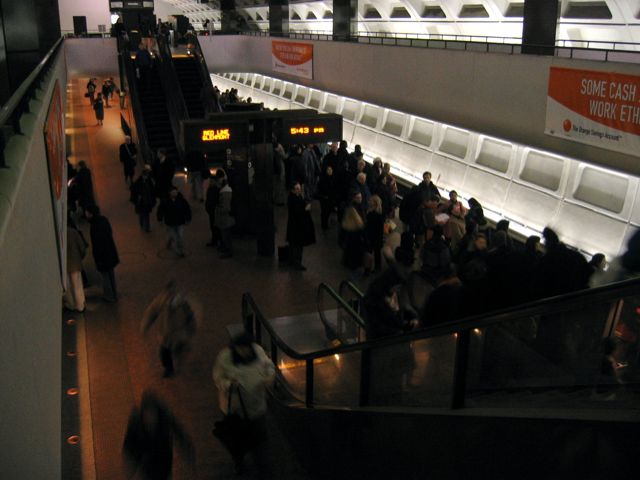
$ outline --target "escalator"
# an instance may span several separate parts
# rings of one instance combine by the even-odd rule
[[[407,334],[367,341],[341,342],[336,348],[325,342],[339,330],[340,310],[356,323],[359,316],[352,306],[359,293],[352,291],[348,299],[332,293],[318,305],[327,319],[318,328],[318,311],[307,320],[312,329],[293,332],[264,316],[249,293],[243,296],[244,323],[274,362],[278,379],[271,393],[270,407],[295,449],[299,461],[316,478],[618,478],[637,467],[640,445],[635,438],[640,421],[640,369],[638,339],[640,323],[640,279],[544,300]],[[288,317],[289,325],[296,325],[297,317]]]
[[[200,67],[196,58],[192,56],[173,56],[173,64],[179,81],[186,106],[191,119],[204,118],[205,111],[203,103],[201,99],[202,81],[199,69]]]
[[[139,89],[139,98],[145,123],[150,148],[155,152],[160,148],[165,147],[167,151],[168,158],[172,158],[177,161],[179,157],[178,150],[174,137],[169,112],[167,99],[163,89],[160,75],[155,72],[150,76],[150,83],[149,88],[143,89]]]

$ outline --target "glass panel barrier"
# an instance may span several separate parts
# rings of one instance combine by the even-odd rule
[[[319,405],[327,405],[349,407],[356,407],[359,402],[360,372],[361,364],[361,351],[356,351],[331,355],[318,358],[314,363],[314,402]]]
[[[300,360],[294,359],[285,354],[282,350],[278,349],[277,356],[277,368],[281,374],[281,378],[285,386],[295,398],[304,403],[306,387],[306,365],[304,360]]]
[[[376,405],[426,407],[437,407],[450,408],[452,399],[454,362],[455,356],[456,338],[454,334],[418,340],[408,343],[372,349],[371,356],[370,405]]]
[[[347,344],[356,343],[364,340],[365,335],[363,326],[364,322],[359,316],[351,307],[349,303],[324,284],[321,284],[318,290],[318,295],[317,299],[318,311],[323,322],[327,333],[327,338],[331,340],[336,340],[343,344]]]
[[[570,310],[551,312],[547,314],[528,316],[474,330],[471,337],[467,386],[467,406],[586,407],[593,407],[591,400],[596,398],[592,395],[599,383],[615,384],[613,377],[606,379],[602,377],[606,331],[619,302],[610,300],[596,303],[585,303]]]

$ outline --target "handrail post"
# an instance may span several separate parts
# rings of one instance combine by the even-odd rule
[[[466,381],[468,366],[470,338],[470,333],[468,329],[458,331],[457,336],[454,369],[453,387],[451,409],[459,409],[464,408],[464,403],[466,391]]]
[[[371,351],[368,347],[361,351],[360,381],[359,404],[360,407],[365,407],[369,405],[370,397],[371,362]]]
[[[306,377],[305,400],[305,405],[309,408],[313,407],[314,389],[314,370],[313,359],[306,359]]]

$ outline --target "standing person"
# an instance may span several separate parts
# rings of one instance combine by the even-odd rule
[[[89,206],[95,204],[94,194],[91,171],[87,166],[85,160],[78,161],[78,169],[76,174],[73,179],[73,183],[76,188],[77,197],[80,208],[84,211]]]
[[[104,103],[102,93],[98,93],[97,97],[93,104],[93,107],[95,114],[98,126],[102,126],[104,118]]]
[[[99,207],[95,205],[91,205],[86,208],[85,212],[90,224],[90,236],[91,240],[93,257],[98,271],[101,273],[103,281],[103,299],[108,302],[117,302],[117,292],[114,269],[119,263],[119,258],[113,237],[111,226],[107,218],[101,215]]]
[[[364,256],[366,249],[366,241],[364,220],[362,214],[362,194],[359,192],[355,192],[352,197],[350,204],[345,209],[341,225],[345,236],[345,243],[343,255],[343,264],[355,274],[358,269],[363,266]]]
[[[142,173],[134,183],[131,190],[131,200],[135,207],[135,211],[139,216],[139,223],[141,228],[146,232],[150,232],[150,214],[156,204],[155,189],[155,183],[151,174],[151,166],[145,165]]]
[[[150,54],[146,47],[143,43],[140,43],[138,47],[135,58],[135,63],[140,86],[144,89],[148,89],[150,85],[150,80],[152,64],[152,59]]]
[[[160,357],[164,372],[163,376],[167,378],[174,375],[177,364],[182,364],[185,354],[189,351],[192,340],[196,332],[201,310],[198,303],[191,296],[179,291],[172,279],[145,310],[142,321],[142,330],[145,335],[153,324],[157,324],[157,329],[160,345]]]
[[[246,439],[252,446],[255,453],[262,453],[262,446],[266,439],[266,423],[265,419],[267,408],[265,395],[267,386],[271,384],[275,377],[275,369],[273,364],[260,346],[253,342],[251,335],[247,333],[242,333],[232,339],[229,347],[221,351],[217,357],[212,373],[213,379],[218,390],[219,406],[225,415],[237,414],[245,418],[251,425],[252,438]],[[236,473],[240,473],[243,468],[243,454],[235,454],[233,458]]]
[[[327,165],[326,169],[323,174],[322,174],[318,183],[318,196],[320,201],[321,211],[321,227],[324,232],[329,229],[329,216],[337,210],[338,198],[336,183],[333,173],[333,168],[329,165]]]
[[[194,465],[194,451],[191,441],[182,428],[176,421],[168,408],[153,392],[147,390],[143,393],[140,407],[133,410],[128,422],[123,448],[123,454],[127,463],[127,478],[140,478],[144,480],[167,480],[171,478],[173,457],[173,446],[175,441],[181,449],[189,464]]]
[[[102,85],[101,90],[103,98],[105,102],[105,108],[111,108],[109,104],[109,100],[111,93],[111,87],[109,83],[109,80],[105,80]]]
[[[184,226],[191,221],[191,210],[189,204],[179,192],[176,187],[172,186],[169,191],[168,197],[161,200],[160,206],[158,208],[157,215],[158,221],[165,223],[168,238],[166,244],[167,248],[171,248],[174,241],[177,255],[180,257],[185,257],[184,248]]]
[[[124,143],[120,145],[119,150],[120,161],[123,165],[125,181],[130,188],[131,186],[137,161],[137,150],[136,146],[132,141],[131,137],[127,135]]]
[[[86,254],[87,245],[84,239],[77,229],[73,227],[70,218],[67,225],[67,275],[68,281],[67,288],[65,292],[64,304],[65,308],[81,313],[85,311],[85,297],[82,276],[82,261]]]
[[[207,246],[218,246],[221,238],[221,233],[215,222],[215,216],[216,210],[219,200],[222,179],[224,179],[224,171],[219,168],[216,172],[214,177],[210,179],[206,195],[205,208],[209,218],[209,223],[211,234],[211,240],[207,244]]]
[[[87,95],[85,95],[89,98],[90,106],[93,106],[95,99],[95,94],[97,87],[96,82],[95,84],[96,79],[94,78],[90,78],[88,82],[86,87],[87,89]]]
[[[365,228],[368,246],[372,251],[374,259],[374,271],[381,271],[381,250],[383,246],[384,228],[385,219],[382,210],[382,202],[379,196],[374,195],[370,198],[366,218],[366,224]]]
[[[187,155],[186,162],[186,166],[188,174],[188,178],[191,188],[191,192],[192,200],[202,202],[204,201],[203,190],[203,178],[202,174],[205,167],[204,158],[202,152],[198,151],[190,151]]]
[[[231,258],[233,255],[232,228],[235,224],[234,212],[232,210],[233,194],[232,189],[228,183],[228,180],[223,170],[219,170],[220,174],[216,173],[220,187],[218,202],[215,211],[215,225],[220,231],[221,240],[220,251],[220,258],[223,259]]]
[[[311,204],[304,199],[301,184],[295,181],[288,198],[288,210],[287,231],[286,238],[290,248],[290,264],[298,270],[304,271],[307,269],[302,264],[303,248],[314,243],[315,243],[315,233],[310,212],[311,208]]]
[[[172,182],[175,171],[175,166],[172,160],[167,157],[167,152],[165,148],[159,148],[157,152],[157,162],[153,168],[156,187],[156,194],[158,198],[162,199],[166,197],[169,191],[173,186]]]

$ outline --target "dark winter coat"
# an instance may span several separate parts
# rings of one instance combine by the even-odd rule
[[[123,165],[125,176],[132,177],[134,174],[136,164],[136,160],[137,150],[136,146],[133,142],[128,144],[124,143],[120,145],[119,150],[120,161]]]
[[[366,234],[369,246],[373,249],[381,249],[383,245],[384,227],[384,216],[380,213],[372,211],[367,214],[366,221]]]
[[[90,219],[90,236],[91,240],[93,257],[98,271],[103,272],[109,271],[119,264],[119,258],[115,243],[113,239],[111,226],[107,218],[101,215],[97,215]]]
[[[157,219],[168,226],[179,226],[191,222],[191,210],[189,204],[179,192],[175,200],[168,197],[162,200],[157,212]]]
[[[74,178],[74,182],[77,188],[78,202],[82,208],[95,204],[92,180],[90,170],[87,168],[80,168]]]
[[[292,245],[303,246],[307,246],[315,243],[315,232],[312,218],[310,212],[305,209],[307,202],[302,198],[290,192],[288,199],[288,209],[287,232],[286,238],[288,243]]]
[[[205,209],[209,215],[214,215],[217,206],[219,201],[220,185],[214,179],[210,179],[209,185],[207,189],[206,196]]]
[[[141,175],[134,183],[132,187],[131,200],[134,204],[136,213],[141,214],[147,214],[151,212],[155,206],[156,202],[155,191],[155,183],[153,179],[150,175]]]
[[[168,157],[162,162],[158,162],[154,169],[154,177],[156,185],[156,195],[161,198],[167,194],[172,184],[173,177],[175,173],[175,167],[172,161]]]

